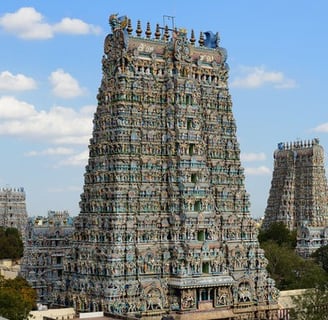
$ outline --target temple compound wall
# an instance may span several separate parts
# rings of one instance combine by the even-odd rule
[[[25,236],[25,230],[27,223],[28,216],[26,209],[26,196],[24,188],[16,188],[4,187],[0,189],[0,226],[14,228],[18,229],[22,236],[23,240]]]
[[[274,153],[274,168],[269,196],[265,213],[263,224],[263,228],[267,228],[272,222],[282,222],[291,230],[297,230],[297,246],[296,250],[302,257],[308,257],[321,246],[328,244],[328,188],[324,162],[324,148],[319,144],[319,139],[316,138],[310,141],[297,141],[289,143],[279,143],[278,148]]]
[[[64,263],[65,280],[57,294],[56,303],[60,306],[72,306],[79,312],[92,312],[103,311],[122,316],[130,316],[146,319],[160,319],[166,315],[179,319],[269,319],[277,319],[278,299],[279,293],[266,271],[267,260],[258,242],[256,225],[250,216],[250,203],[244,182],[245,178],[240,159],[240,150],[236,135],[236,127],[228,85],[227,51],[220,46],[218,33],[201,32],[197,41],[192,31],[189,39],[186,30],[157,25],[153,34],[149,22],[144,32],[138,20],[134,36],[131,20],[113,14],[110,18],[111,32],[105,39],[102,63],[103,76],[97,97],[98,103],[93,122],[93,132],[89,147],[89,158],[84,177],[84,187],[80,203],[81,212],[76,219],[71,251]]]
[[[49,211],[46,217],[41,216],[28,218],[27,233],[26,240],[24,244],[24,254],[21,267],[21,274],[37,292],[37,302],[51,307],[54,298],[53,293],[55,289],[61,282],[63,278],[64,260],[69,252],[71,238],[74,231],[73,218],[69,215],[68,211]]]

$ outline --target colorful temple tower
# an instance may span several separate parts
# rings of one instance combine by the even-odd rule
[[[104,41],[103,75],[97,98],[98,104],[94,117],[93,133],[89,147],[89,159],[84,178],[84,188],[80,204],[81,211],[76,220],[71,253],[65,264],[66,281],[58,294],[56,303],[60,305],[73,305],[77,311],[102,311],[142,318],[160,319],[167,314],[177,319],[235,319],[276,319],[278,292],[266,271],[267,261],[257,239],[257,229],[249,214],[249,197],[245,190],[243,169],[240,160],[240,151],[236,136],[236,127],[228,85],[227,51],[219,46],[219,36],[210,32],[201,33],[197,45],[193,30],[188,40],[186,30],[156,26],[153,38],[149,22],[142,38],[141,24],[138,20],[135,36],[129,18],[112,15],[109,20],[112,30]]]
[[[54,298],[52,295],[54,291],[63,278],[64,259],[70,250],[70,239],[74,231],[73,218],[69,215],[68,211],[49,211],[46,217],[40,216],[28,218],[27,233],[24,245],[24,254],[21,266],[21,274],[30,284],[36,290],[37,296],[37,302],[46,305],[51,305]]]
[[[328,188],[324,165],[324,149],[319,143],[318,138],[311,141],[298,141],[290,143],[279,143],[278,148],[274,153],[274,168],[270,192],[264,218],[263,227],[266,228],[271,222],[283,222],[291,230],[295,230],[305,224],[316,227],[328,225]]]
[[[278,148],[274,153],[274,168],[270,192],[265,213],[263,224],[263,228],[267,228],[272,222],[282,222],[291,230],[297,230],[298,234],[297,251],[303,256],[308,256],[319,247],[328,243],[328,199],[328,188],[324,162],[324,149],[319,143],[319,139],[316,138],[311,141],[297,141],[289,143],[279,143]]]
[[[25,239],[28,216],[26,208],[26,195],[23,187],[19,188],[4,187],[0,189],[0,226],[7,228],[15,228],[19,230],[22,236],[23,241]]]

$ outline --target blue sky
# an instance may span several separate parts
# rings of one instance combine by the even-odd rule
[[[321,145],[328,151],[328,44],[327,1],[280,0],[270,1],[237,0],[203,1],[184,0],[148,1],[72,0],[40,1],[11,1],[0,1],[0,142],[1,154],[0,187],[25,187],[28,215],[46,215],[48,210],[69,210],[73,216],[79,213],[79,203],[83,185],[83,176],[88,155],[88,143],[92,130],[92,118],[97,105],[96,97],[101,78],[101,62],[104,38],[110,31],[108,20],[110,14],[126,15],[131,19],[134,30],[139,19],[144,30],[148,21],[155,30],[156,23],[173,22],[177,28],[186,28],[189,35],[193,28],[197,37],[201,31],[220,32],[221,46],[227,49],[230,72],[229,83],[241,152],[242,165],[246,174],[246,188],[251,198],[251,214],[255,217],[263,216],[269,193],[273,167],[273,153],[278,143],[319,138]]]

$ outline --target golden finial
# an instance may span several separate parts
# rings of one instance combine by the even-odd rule
[[[169,30],[167,24],[165,27],[163,38],[164,41],[168,41],[169,37]]]
[[[200,32],[199,44],[200,46],[204,46],[204,37],[203,32]]]
[[[138,20],[137,25],[136,33],[138,37],[140,37],[142,33],[141,24],[140,20]]]
[[[195,45],[195,41],[196,41],[194,33],[194,32],[193,28],[191,31],[191,35],[190,42],[192,45]]]
[[[149,39],[151,35],[150,23],[148,22],[147,21],[147,26],[145,34],[147,39]]]
[[[160,32],[160,28],[158,23],[156,26],[155,37],[155,39],[159,40],[160,38],[161,33]]]
[[[128,34],[131,35],[133,30],[131,23],[131,19],[128,19],[128,23],[127,30]]]

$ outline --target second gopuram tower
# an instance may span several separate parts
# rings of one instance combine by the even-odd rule
[[[291,230],[296,230],[305,225],[313,227],[324,227],[328,226],[328,187],[324,163],[324,149],[319,143],[319,139],[316,138],[310,141],[297,141],[289,143],[279,143],[277,149],[274,153],[274,169],[272,178],[271,187],[262,227],[267,228],[272,222],[282,222]]]
[[[72,252],[65,265],[66,281],[57,297],[57,304],[74,306],[77,311],[104,311],[122,315],[127,314],[143,318],[160,319],[169,312],[176,319],[206,319],[210,315],[218,319],[276,319],[278,293],[266,270],[267,261],[257,239],[257,229],[249,214],[249,197],[245,190],[244,177],[228,85],[227,52],[219,45],[219,34],[201,33],[197,46],[193,31],[189,40],[185,30],[171,30],[157,26],[153,38],[149,23],[143,39],[140,21],[134,36],[129,18],[112,15],[109,20],[113,32],[107,36],[104,44],[103,75],[97,98],[98,104],[94,119],[93,133],[89,147],[89,159],[84,178],[84,188],[80,204],[81,211],[76,220]]]

